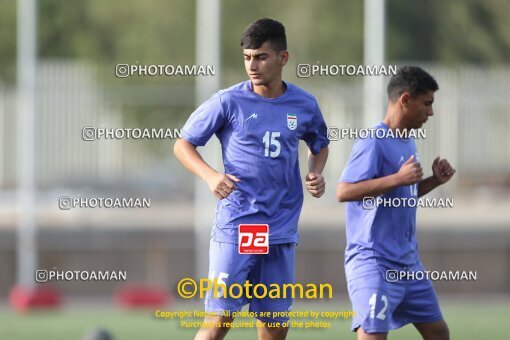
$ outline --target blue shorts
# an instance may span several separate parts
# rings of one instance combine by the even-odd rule
[[[349,295],[355,315],[352,322],[352,330],[355,331],[361,326],[365,333],[384,333],[401,327],[409,323],[429,323],[443,320],[438,301],[431,281],[425,278],[421,280],[401,280],[391,283],[386,277],[386,271],[391,268],[385,268],[379,265],[370,270],[365,270],[365,276],[357,276],[347,282]],[[424,271],[423,266],[419,263],[408,271]]]
[[[224,282],[227,288],[234,283],[244,286],[246,281],[253,285],[262,284],[267,287],[268,293],[271,289],[271,284],[278,284],[280,288],[285,284],[291,284],[295,283],[294,267],[296,243],[269,245],[269,254],[239,254],[237,244],[218,242],[211,239],[210,244],[209,256],[210,260],[209,275],[210,280],[217,279],[219,283]],[[264,298],[255,298],[251,292],[251,299],[243,295],[235,299],[229,296],[225,297],[221,294],[214,295],[212,290],[208,291],[205,300],[205,311],[210,312],[221,312],[225,311],[236,312],[240,311],[243,305],[250,303],[249,311],[257,314],[269,312],[287,312],[292,309],[292,297],[290,293],[283,299],[283,288],[281,298],[272,298],[268,296]],[[260,320],[266,322],[288,322],[288,317],[256,317]],[[257,289],[258,296],[264,295],[262,289]],[[233,289],[237,297],[239,290]]]

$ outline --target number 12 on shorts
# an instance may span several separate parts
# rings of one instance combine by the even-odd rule
[[[370,318],[375,319],[373,318],[377,318],[381,320],[385,320],[386,316],[385,312],[386,312],[388,305],[388,300],[386,295],[382,295],[381,294],[379,303],[383,303],[383,305],[381,309],[377,315],[375,315],[376,307],[376,305],[380,306],[377,299],[378,294],[374,293],[369,300],[370,312]]]

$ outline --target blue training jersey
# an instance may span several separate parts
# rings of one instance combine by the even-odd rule
[[[320,150],[328,145],[327,128],[315,98],[303,90],[286,82],[287,89],[280,97],[269,99],[253,93],[251,81],[246,81],[220,91],[205,102],[190,116],[182,131],[182,138],[197,146],[204,146],[214,133],[221,143],[223,160],[225,173],[235,175],[242,182],[236,183],[238,190],[234,190],[228,197],[218,201],[216,209],[212,235],[216,242],[238,243],[238,224],[269,224],[269,244],[298,242],[297,227],[303,201],[303,196],[298,159],[298,150],[299,140],[304,140],[313,154],[317,154]]]
[[[345,254],[345,261],[346,277],[351,278],[363,276],[365,271],[372,271],[375,264],[382,264],[388,266],[412,266],[418,261],[417,242],[415,237],[416,221],[416,205],[396,206],[386,206],[382,204],[373,207],[360,201],[346,202],[346,234],[347,244]],[[360,139],[355,143],[347,164],[340,179],[341,182],[353,183],[387,176],[398,172],[403,164],[413,155],[415,162],[418,158],[414,138],[403,139],[397,138],[377,138]],[[412,198],[417,199],[417,184],[405,186],[400,186],[380,196],[388,201],[394,198],[408,200]],[[388,126],[382,122],[374,128],[388,130]]]

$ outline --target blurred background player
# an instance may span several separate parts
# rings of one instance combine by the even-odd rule
[[[83,340],[114,340],[114,337],[105,329],[97,328],[99,329],[93,329],[84,334]]]
[[[420,197],[450,180],[455,172],[447,160],[437,157],[432,164],[432,176],[423,179],[423,171],[418,159],[414,138],[405,139],[395,138],[369,138],[359,140],[354,146],[337,188],[337,197],[340,202],[347,202],[347,244],[345,256],[345,268],[349,294],[356,315],[353,319],[352,328],[358,335],[358,339],[387,339],[387,332],[412,322],[425,339],[449,339],[448,327],[443,319],[432,283],[428,280],[388,280],[387,272],[391,270],[415,272],[425,270],[418,255],[416,236],[416,207],[401,207],[365,206],[364,198],[382,196],[386,198],[408,199]],[[425,71],[417,67],[403,67],[391,79],[387,88],[389,103],[384,121],[377,125],[376,129],[408,131],[419,128],[433,115],[434,92],[438,90],[437,82]]]
[[[324,178],[321,174],[327,159],[329,141],[326,134],[327,129],[320,110],[314,97],[296,86],[282,81],[282,70],[288,60],[285,29],[280,22],[269,19],[261,19],[249,25],[242,34],[241,44],[247,73],[250,79],[215,94],[192,114],[183,129],[183,138],[176,142],[174,150],[177,157],[187,169],[204,180],[218,200],[211,236],[209,278],[230,285],[236,283],[243,285],[248,279],[253,284],[261,283],[268,286],[273,283],[281,285],[294,282],[294,260],[295,246],[298,241],[297,227],[303,201],[303,195],[298,160],[298,150],[299,140],[304,140],[309,148],[308,166],[309,172],[306,177],[306,186],[311,195],[318,198],[323,195],[325,188]],[[249,302],[251,312],[288,312],[292,305],[292,299],[246,299],[216,298],[210,294],[206,297],[205,308],[207,312],[238,311]],[[268,255],[238,254],[238,228],[239,224],[269,224],[269,251]],[[195,148],[205,145],[214,133],[221,142],[225,173],[211,168],[202,158]],[[285,339],[288,327],[270,328],[265,326],[258,328],[259,339]],[[201,328],[195,339],[223,339],[228,331],[228,327],[214,328]],[[205,317],[207,322],[231,322],[233,318],[218,316]],[[287,317],[268,318],[263,316],[260,321],[282,323],[288,321]]]

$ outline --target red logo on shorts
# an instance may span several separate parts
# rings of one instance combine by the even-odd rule
[[[269,250],[269,225],[265,224],[240,224],[238,231],[238,244],[239,254],[268,254]]]

